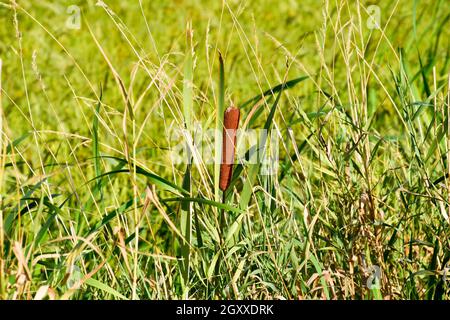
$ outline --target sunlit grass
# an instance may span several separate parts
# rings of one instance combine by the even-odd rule
[[[449,295],[447,272],[450,268],[449,237],[450,63],[449,4],[445,1],[397,1],[380,3],[380,28],[371,28],[369,3],[361,1],[217,1],[207,7],[199,1],[57,1],[0,1],[0,299],[447,299]],[[223,112],[231,104],[241,108],[240,129],[265,129],[279,139],[278,171],[266,176],[263,165],[248,161],[267,141],[260,139],[242,151],[250,158],[235,164],[230,186],[223,194],[219,187],[220,164],[210,162],[221,158]],[[201,128],[217,130],[205,139],[210,149],[197,154],[189,141]],[[75,4],[81,9],[80,29],[69,29],[66,20],[76,18],[66,8]]]

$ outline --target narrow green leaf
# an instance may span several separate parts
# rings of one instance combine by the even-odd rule
[[[13,141],[9,144],[8,145],[6,149],[6,153],[9,154],[12,150],[12,149],[16,147],[29,136],[30,136],[30,133],[28,132]]]
[[[121,294],[114,289],[103,283],[95,279],[91,278],[88,278],[85,283],[88,285],[92,286],[112,295],[119,299],[128,300],[125,296]]]
[[[202,198],[182,197],[177,197],[175,198],[169,198],[163,199],[160,201],[167,202],[175,201],[184,202],[194,202],[198,203],[205,204],[221,209],[238,213],[242,213],[244,211],[242,210],[223,203],[210,200]]]
[[[167,180],[155,174],[149,172],[139,166],[136,166],[136,173],[144,176],[153,184],[165,190],[172,192],[176,194],[190,194],[186,190]],[[115,170],[104,173],[99,176],[92,179],[88,181],[88,183],[94,181],[103,177],[117,174],[122,173],[130,173],[130,169],[118,169],[120,170]],[[109,156],[102,156],[102,158],[106,158],[113,159],[120,162],[127,164],[126,160],[120,158]]]
[[[223,117],[225,109],[225,85],[224,62],[221,54],[219,51],[219,93],[218,106],[216,110],[215,140],[214,175],[214,189],[215,201],[218,202],[220,201],[219,188],[220,170],[220,166],[222,153],[222,141],[223,121]]]

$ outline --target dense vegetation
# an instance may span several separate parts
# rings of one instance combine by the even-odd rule
[[[277,0],[171,1],[102,1],[0,0],[0,95],[0,299],[228,299],[449,299],[450,244],[449,240],[450,180],[450,102],[450,5],[448,1]],[[255,146],[265,147],[261,140],[240,150],[230,188],[222,195],[218,188],[218,166],[205,158],[220,159],[220,145],[212,134],[209,148],[192,161],[178,148],[184,141],[178,133],[183,127],[186,137],[199,130],[220,129],[223,110],[231,104],[241,107],[241,129],[265,129],[279,138],[277,170],[265,175],[261,164],[246,160]]]

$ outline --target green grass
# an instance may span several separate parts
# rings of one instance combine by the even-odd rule
[[[450,4],[446,1],[380,1],[381,29],[367,28],[369,1],[216,1],[206,8],[202,1],[0,1],[0,299],[448,299],[450,295],[450,190],[450,93]],[[218,188],[219,168],[212,160],[221,157],[221,135],[209,135],[211,148],[187,156],[176,147],[191,148],[173,131],[185,128],[185,136],[195,136],[201,128],[222,130],[222,113],[232,103],[241,108],[241,129],[265,129],[279,137],[279,167],[275,175],[263,175],[264,164],[245,161],[235,165],[231,186],[223,196]],[[81,29],[66,28],[67,8],[74,4],[81,8]],[[239,152],[251,158],[267,141],[260,139]],[[380,280],[375,277],[375,270],[381,270]]]

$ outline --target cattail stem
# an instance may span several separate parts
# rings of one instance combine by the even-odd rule
[[[219,223],[220,231],[219,229],[220,235],[220,239],[222,245],[223,243],[224,238],[223,236],[223,232],[225,225],[225,210],[222,208],[220,212]],[[222,197],[222,203],[225,204],[226,200],[226,196],[225,192],[223,192]]]

